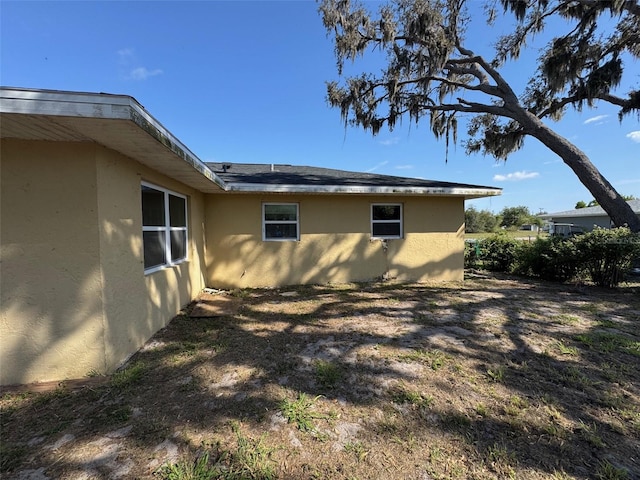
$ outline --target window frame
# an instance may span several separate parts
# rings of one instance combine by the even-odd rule
[[[403,216],[404,216],[402,203],[371,203],[370,214],[371,238],[384,240],[391,239],[400,239],[404,238],[404,227]],[[374,220],[374,208],[379,206],[382,207],[386,207],[390,206],[395,207],[399,207],[399,220]],[[374,224],[399,224],[399,235],[374,235]]]
[[[300,207],[298,202],[263,202],[262,205],[261,221],[262,225],[262,240],[265,241],[285,242],[290,241],[300,241]],[[265,217],[266,211],[266,207],[271,205],[286,206],[294,205],[296,208],[296,221],[287,220],[275,221],[276,220],[267,221]],[[286,225],[290,225],[294,224],[296,227],[296,234],[295,238],[291,237],[267,237],[266,226],[275,224]]]
[[[145,232],[164,232],[164,247],[165,259],[164,263],[144,268],[145,275],[168,268],[176,266],[189,260],[189,228],[188,205],[188,198],[187,196],[155,184],[143,181],[141,184],[141,196],[142,194],[142,188],[146,187],[163,193],[163,203],[164,225],[156,226],[144,226],[144,216],[142,202],[141,198],[142,228],[143,237]],[[171,226],[170,210],[170,195],[184,200],[184,226]],[[171,236],[172,232],[185,232],[184,256],[176,259],[172,258],[172,241]],[[142,242],[143,256],[143,267],[144,265],[144,238]]]

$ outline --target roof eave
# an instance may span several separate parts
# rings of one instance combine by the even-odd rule
[[[84,118],[94,120],[111,120],[123,122],[131,122],[143,132],[159,143],[172,154],[178,157],[183,163],[187,177],[194,177],[188,173],[189,168],[195,170],[199,176],[204,177],[205,182],[197,180],[192,186],[197,189],[225,189],[224,182],[213,171],[151,115],[133,97],[125,95],[102,94],[45,90],[35,90],[7,87],[1,87],[0,92],[0,114],[19,114],[58,118]],[[120,147],[102,141],[97,134],[91,140],[127,155]],[[154,168],[153,160],[140,161]],[[206,187],[208,182],[214,183],[218,187]],[[141,160],[132,156],[133,160]],[[161,173],[163,168],[157,168]],[[188,180],[184,183],[190,184]]]
[[[251,193],[280,193],[329,194],[392,195],[420,195],[443,196],[458,196],[469,199],[500,195],[503,191],[499,189],[486,189],[455,187],[454,188],[432,187],[374,186],[316,185],[267,184],[247,183],[226,183],[226,192]]]

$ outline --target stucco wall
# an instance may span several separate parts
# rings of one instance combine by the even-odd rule
[[[288,196],[232,195],[208,195],[206,201],[207,285],[226,288],[273,286],[312,283],[370,281],[384,276],[404,281],[461,280],[463,275],[463,231],[464,213],[463,200],[459,198],[433,197],[399,197],[295,195]],[[262,242],[261,206],[263,202],[298,202],[300,210],[300,242]],[[370,203],[403,203],[404,219],[404,238],[386,241],[387,249],[380,240],[371,240],[370,227]]]
[[[81,377],[92,371],[109,372],[139,348],[153,333],[167,324],[180,308],[194,298],[204,285],[203,195],[196,192],[112,151],[94,144],[31,142],[4,139],[1,146],[0,165],[0,260],[0,384],[23,383]],[[142,251],[140,183],[143,179],[188,196],[190,236],[189,262],[144,276]]]
[[[0,285],[1,314],[0,319],[0,380],[2,384],[83,376],[93,369],[101,369],[105,363],[103,344],[102,282],[98,259],[100,254],[99,233],[97,218],[95,147],[90,144],[72,146],[68,144],[56,145],[44,142],[31,143],[3,140],[0,153],[1,180],[0,185],[1,205],[0,256],[1,260]]]
[[[137,350],[154,333],[168,324],[180,309],[194,298],[204,287],[203,194],[128,159],[108,149],[99,149],[97,156],[97,190],[101,249],[100,264],[102,269],[105,321],[105,350],[107,371],[119,365],[126,357]],[[142,251],[142,219],[140,199],[140,185],[143,180],[187,196],[189,236],[190,240],[188,260],[176,266],[144,275]]]

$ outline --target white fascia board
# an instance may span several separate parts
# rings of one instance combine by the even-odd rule
[[[54,91],[44,91],[9,88],[1,88],[0,93],[0,113],[16,113],[34,115],[41,115],[64,116],[97,118],[116,119],[127,119],[129,109],[135,101],[132,97],[121,95],[100,94]]]
[[[375,187],[361,186],[326,185],[290,185],[276,184],[272,185],[243,183],[226,183],[226,191],[232,192],[255,193],[312,193],[323,194],[321,193],[348,194],[403,195],[430,195],[476,197],[496,196],[501,194],[501,189],[450,188],[409,187],[391,186],[379,186]]]

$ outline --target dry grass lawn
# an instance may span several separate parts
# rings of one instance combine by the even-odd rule
[[[191,305],[132,358],[125,369],[99,383],[45,393],[12,392],[2,395],[1,478],[32,479],[109,479],[113,478],[200,479],[635,479],[640,477],[640,288],[631,286],[610,291],[584,286],[569,286],[507,277],[475,275],[461,283],[436,285],[355,284],[228,292],[240,305],[235,314],[216,318],[190,318]]]

